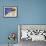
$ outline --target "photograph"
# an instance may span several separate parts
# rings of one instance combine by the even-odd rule
[[[18,29],[20,32],[20,42],[21,40],[25,40],[38,41],[46,41],[46,25],[31,25],[27,24],[29,25],[25,24],[26,25],[23,24],[21,25],[19,25]],[[19,28],[20,28],[20,29],[19,30]],[[18,33],[19,33],[19,32],[18,31]]]
[[[4,7],[4,17],[16,17],[17,15],[17,7],[13,6],[15,7],[11,6],[11,8],[9,5],[8,7]]]

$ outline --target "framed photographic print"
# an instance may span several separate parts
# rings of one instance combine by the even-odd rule
[[[35,24],[19,24],[18,27],[18,39],[19,37],[18,41],[20,42],[21,40],[25,40],[38,41],[46,41],[46,25],[42,24],[41,25],[37,24],[33,25]]]
[[[4,17],[16,17],[17,15],[17,7],[15,6],[7,6],[9,7],[4,7]]]

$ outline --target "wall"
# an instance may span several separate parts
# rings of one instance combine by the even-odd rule
[[[7,0],[3,1],[5,0],[0,0],[0,45],[1,43],[4,44],[6,43],[7,45],[8,41],[7,37],[9,33],[9,32],[13,31],[11,32],[16,32],[17,33],[18,32],[17,27],[18,24],[46,24],[46,0]],[[15,18],[4,18],[3,15],[3,7],[5,7],[6,6],[16,6],[18,9],[18,16]],[[16,42],[17,44],[17,40],[16,38]]]

